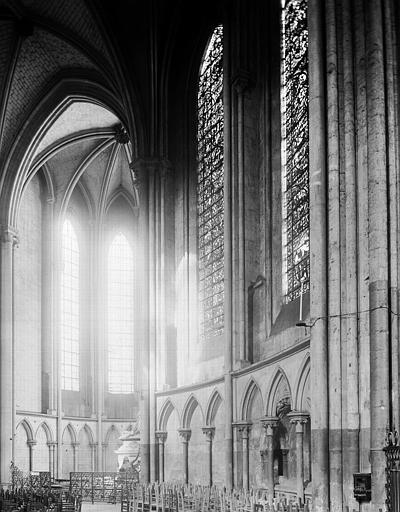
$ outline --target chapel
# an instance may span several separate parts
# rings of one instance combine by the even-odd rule
[[[72,475],[133,471],[140,483],[196,485],[227,490],[262,491],[271,499],[297,503],[315,512],[400,511],[400,453],[397,430],[400,426],[400,133],[400,2],[391,0],[0,0],[0,483],[5,488],[11,484],[13,466],[24,474],[48,473],[53,482],[68,482]]]

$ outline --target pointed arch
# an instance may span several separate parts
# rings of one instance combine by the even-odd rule
[[[187,400],[184,407],[182,417],[182,427],[185,428],[190,428],[191,420],[194,413],[198,406],[202,417],[203,424],[204,422],[204,417],[203,412],[198,401],[192,393]]]
[[[25,430],[28,442],[33,441],[35,440],[33,432],[33,429],[29,421],[25,418],[18,423],[16,430],[20,427],[21,427]]]
[[[275,370],[270,381],[268,388],[268,392],[266,406],[266,414],[269,416],[276,416],[276,409],[277,401],[281,398],[288,398],[292,407],[293,403],[292,394],[290,386],[289,381],[285,372],[279,365]],[[286,395],[281,397],[280,398],[279,394]]]
[[[89,425],[86,422],[81,428],[79,432],[80,435],[81,431],[84,431],[88,437],[90,445],[94,443],[94,437],[93,432]],[[79,437],[78,438],[79,440]]]
[[[206,426],[214,426],[215,418],[219,408],[223,400],[218,390],[214,389],[209,399],[206,409]]]
[[[159,430],[164,431],[167,429],[168,420],[175,409],[175,411],[178,417],[180,424],[180,420],[179,415],[177,410],[169,398],[163,403],[159,413],[158,426]]]
[[[304,402],[307,398],[305,395],[307,384],[309,380],[310,372],[310,353],[307,353],[304,357],[297,376],[295,388],[294,405],[295,410],[300,411],[304,410]]]
[[[264,408],[263,399],[261,391],[259,386],[255,379],[252,376],[246,386],[241,402],[240,409],[240,416],[241,420],[249,420],[251,407],[256,396],[258,395],[261,401],[262,407],[262,411]]]
[[[78,438],[77,435],[76,431],[74,427],[71,423],[68,423],[65,427],[63,431],[62,439],[62,443],[65,444],[64,441],[64,437],[67,431],[68,431],[70,437],[71,443],[77,443]]]
[[[35,439],[37,439],[38,433],[40,429],[43,429],[44,433],[45,432],[47,443],[52,443],[54,440],[53,434],[51,429],[45,420],[43,422],[39,424],[36,430],[35,435]]]

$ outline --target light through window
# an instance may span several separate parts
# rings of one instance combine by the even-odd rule
[[[282,7],[281,29],[282,33],[281,87],[282,175],[283,265],[283,289],[287,303],[291,301],[309,289],[309,200],[308,107],[308,42],[307,19],[307,0],[284,0]]]
[[[223,136],[224,125],[223,112],[223,26],[217,26],[213,33],[205,53],[200,72],[198,96],[198,163],[197,196],[198,230],[198,259],[200,314],[200,335],[203,340],[223,333],[224,321],[224,185],[223,154],[224,147]]]
[[[77,238],[73,227],[70,221],[66,220],[63,225],[62,238],[62,257],[61,292],[61,338],[62,342],[61,353],[61,369],[62,389],[66,390],[79,391],[79,322],[80,324],[79,311],[79,248]]]
[[[133,355],[133,335],[134,321],[133,317],[134,299],[133,257],[132,250],[127,239],[122,233],[117,233],[109,249],[108,270],[108,387],[110,393],[133,393],[134,380]]]

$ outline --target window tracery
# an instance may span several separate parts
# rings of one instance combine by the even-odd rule
[[[307,13],[307,0],[284,0],[282,6],[281,29],[282,38],[281,57],[281,87],[282,173],[283,267],[283,286],[286,302],[290,302],[309,289],[309,182],[308,159],[309,138],[308,125],[308,46]]]
[[[205,52],[200,71],[198,87],[198,126],[197,133],[198,155],[197,194],[198,243],[198,267],[200,310],[200,336],[204,339],[222,334],[224,323],[224,181],[223,154],[224,147],[223,134],[224,127],[223,110],[223,27],[220,25],[215,28]]]

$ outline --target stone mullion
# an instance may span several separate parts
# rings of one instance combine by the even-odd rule
[[[326,192],[327,181],[326,172],[326,150],[325,131],[326,127],[325,104],[324,49],[322,5],[318,0],[309,0],[308,5],[309,59],[309,153],[310,199],[310,321],[313,326],[310,335],[311,367],[310,379],[312,417],[313,489],[313,508],[315,512],[326,512],[329,508],[329,416],[328,379],[327,284],[327,240],[326,207],[327,203]]]
[[[387,173],[386,109],[385,94],[384,50],[382,12],[380,3],[368,2],[366,6],[366,65],[367,87],[368,145],[368,171],[369,253],[370,343],[370,370],[371,436],[370,441],[371,465],[372,505],[376,509],[385,507],[385,458],[382,449],[382,440],[385,436],[385,430],[390,421],[390,386],[388,369],[390,365],[389,354],[389,318],[388,309],[389,305],[388,282],[389,275],[388,260],[388,234]]]

